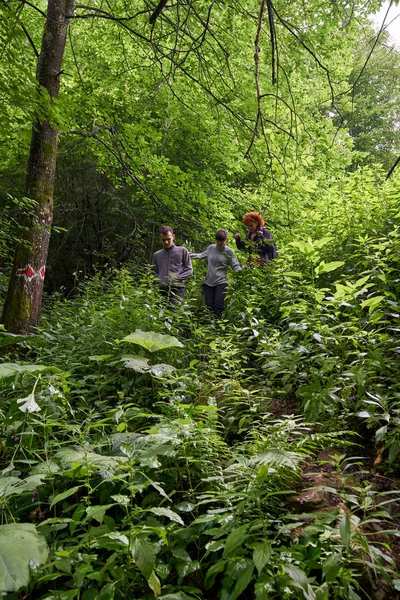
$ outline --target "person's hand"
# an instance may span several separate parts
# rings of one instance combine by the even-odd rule
[[[234,235],[235,239],[240,240],[241,238],[241,237],[240,233],[237,233]]]

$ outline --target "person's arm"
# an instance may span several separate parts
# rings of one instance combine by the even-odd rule
[[[190,259],[202,259],[207,258],[208,254],[208,247],[204,252],[200,253],[189,253]]]
[[[246,247],[245,243],[241,238],[240,234],[238,233],[236,234],[235,235],[235,239],[236,245],[239,250],[244,250]]]
[[[231,268],[235,271],[240,271],[242,268],[233,250],[231,257],[230,258],[230,262]]]
[[[184,280],[191,276],[193,272],[193,270],[190,257],[188,250],[184,247],[182,254],[182,269],[179,276],[181,280]]]
[[[161,281],[159,279],[159,270],[158,263],[156,258],[156,254],[154,253],[152,257],[152,265],[154,269],[154,278],[157,282]]]

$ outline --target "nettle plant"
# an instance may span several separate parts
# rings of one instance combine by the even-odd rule
[[[175,337],[170,335],[166,335],[150,331],[143,331],[137,328],[133,333],[122,339],[120,343],[127,343],[139,346],[152,354],[166,349],[177,348],[184,348],[183,344]],[[166,376],[176,369],[175,367],[167,363],[149,364],[150,359],[139,353],[134,355],[123,355],[120,359],[126,368],[131,369],[139,373],[146,373],[157,376]]]

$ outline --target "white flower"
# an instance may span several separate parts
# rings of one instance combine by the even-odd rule
[[[36,403],[33,391],[30,395],[25,398],[23,398],[17,399],[17,404],[21,404],[22,405],[18,407],[22,412],[37,412],[41,410],[40,406]]]

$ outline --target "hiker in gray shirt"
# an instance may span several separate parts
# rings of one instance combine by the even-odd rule
[[[208,264],[208,271],[203,285],[205,301],[208,308],[220,318],[224,309],[224,301],[227,291],[227,271],[229,266],[236,271],[240,271],[241,267],[233,249],[227,246],[228,234],[226,230],[218,230],[216,233],[216,244],[211,245],[202,253],[196,254],[190,253],[191,259],[200,259],[207,258]]]
[[[159,228],[160,240],[163,248],[153,254],[152,261],[154,268],[155,278],[159,286],[161,294],[169,299],[171,305],[175,305],[184,295],[184,287],[185,281],[193,272],[192,266],[188,250],[185,248],[174,244],[175,235],[172,228],[165,225]]]

